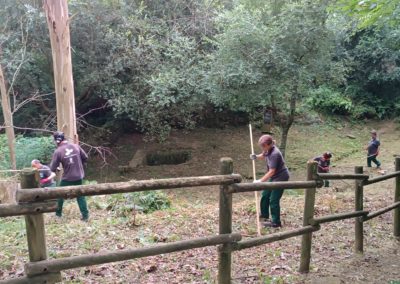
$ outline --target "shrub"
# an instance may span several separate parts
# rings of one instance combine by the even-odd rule
[[[322,86],[317,89],[311,91],[310,96],[306,102],[311,108],[317,111],[332,114],[337,114],[346,115],[351,113],[353,106],[351,99],[341,93],[326,86]]]
[[[25,137],[21,135],[16,137],[15,145],[16,155],[17,168],[20,169],[26,167],[30,167],[32,159],[39,159],[42,163],[47,164],[51,161],[51,158],[55,148],[55,145],[51,137]],[[0,135],[0,169],[10,169],[10,159],[9,152],[6,135],[2,134],[4,135]]]

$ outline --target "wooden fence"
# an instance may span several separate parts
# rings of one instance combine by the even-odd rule
[[[349,174],[318,174],[316,163],[307,163],[307,181],[276,182],[266,183],[241,183],[241,176],[233,173],[233,161],[229,158],[221,158],[221,175],[213,176],[191,177],[101,184],[37,189],[37,176],[35,172],[29,171],[22,172],[21,179],[21,188],[17,192],[17,204],[0,205],[0,217],[25,215],[25,219],[29,257],[29,262],[25,264],[25,276],[13,279],[0,281],[0,283],[56,283],[61,281],[61,271],[69,269],[151,256],[209,246],[218,246],[218,283],[231,283],[232,252],[302,235],[300,272],[308,272],[310,267],[312,240],[312,233],[321,229],[320,224],[351,218],[355,218],[355,252],[363,253],[363,223],[384,213],[394,209],[394,235],[400,237],[400,158],[395,159],[395,172],[387,175],[370,179],[368,175],[363,174],[363,167],[355,167],[355,173]],[[48,259],[47,252],[43,212],[54,212],[56,208],[56,198],[70,199],[79,196],[86,196],[189,187],[205,186],[208,185],[219,185],[219,234],[215,235],[135,249],[129,249],[55,259]],[[260,191],[266,189],[305,189],[305,198],[303,218],[303,226],[296,229],[243,240],[241,234],[232,232],[232,195],[239,192]],[[317,189],[322,187],[323,179],[350,179],[355,180],[355,198],[354,211],[315,218],[314,214],[315,197]],[[395,191],[393,204],[374,212],[363,210],[363,191],[365,186],[386,180],[395,177]]]

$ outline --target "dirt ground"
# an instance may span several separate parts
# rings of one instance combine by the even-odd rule
[[[393,220],[392,213],[387,213],[364,224],[364,256],[353,253],[354,241],[354,219],[324,224],[313,236],[313,247],[310,273],[303,275],[297,272],[299,268],[301,236],[233,253],[233,283],[400,283],[400,241],[392,236]],[[87,225],[79,221],[79,212],[75,202],[68,202],[63,219],[57,220],[50,214],[46,214],[46,225],[49,256],[53,258],[109,250],[139,247],[209,235],[215,235],[218,231],[218,187],[201,187],[166,191],[172,203],[171,209],[129,217],[116,216],[114,212],[104,209],[109,197],[90,197],[91,219]],[[248,158],[250,151],[247,127],[221,129],[201,129],[191,132],[175,131],[165,144],[143,143],[139,134],[122,137],[112,150],[119,159],[110,159],[108,166],[100,167],[93,163],[89,168],[89,178],[102,182],[219,174],[220,157],[232,157],[234,161],[234,171],[241,174],[247,183],[252,179],[251,164]],[[400,152],[399,130],[394,122],[384,122],[352,124],[344,122],[306,126],[297,125],[291,130],[287,153],[287,163],[291,172],[291,180],[304,180],[306,160],[328,150],[334,153],[332,172],[354,172],[354,167],[367,163],[362,146],[369,138],[369,129],[377,128],[382,144],[380,158],[384,169],[390,172],[394,170],[394,156]],[[135,260],[71,270],[63,272],[63,283],[215,283],[217,278],[218,251],[214,247],[198,249]],[[8,218],[0,221],[0,280],[23,275],[23,263],[28,261],[23,218]],[[339,181],[331,182],[331,187],[319,189],[316,198],[316,216],[354,211],[354,181]],[[117,165],[126,165],[139,148],[147,152],[166,149],[190,149],[193,159],[181,165],[143,166],[129,173],[119,174]],[[233,230],[240,233],[246,238],[256,235],[254,192],[234,195]],[[263,229],[263,234],[289,230],[301,227],[304,199],[303,191],[286,190],[281,203],[283,228],[270,230]],[[393,203],[393,180],[365,187],[364,208],[373,211]],[[265,168],[261,161],[257,166],[257,172],[260,176]],[[376,170],[370,169],[366,172],[372,176],[379,175]],[[256,129],[254,133],[255,140],[260,134]]]

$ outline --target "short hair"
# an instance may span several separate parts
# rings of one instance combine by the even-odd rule
[[[40,161],[36,159],[34,159],[33,161],[32,159],[31,165],[40,164]]]
[[[377,135],[377,131],[373,129],[373,131],[372,129],[370,133],[376,135]]]
[[[260,146],[266,144],[266,145],[270,145],[274,143],[273,137],[271,135],[265,134],[267,135],[262,135],[259,139],[258,143]]]
[[[332,158],[332,153],[330,152],[325,152],[323,155],[323,156],[325,159],[329,159]]]

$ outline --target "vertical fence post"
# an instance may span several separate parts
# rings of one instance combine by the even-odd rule
[[[220,185],[219,210],[219,234],[228,234],[232,233],[232,194],[226,192],[228,185]],[[231,248],[229,244],[225,244],[219,247],[219,251],[218,282],[220,284],[226,284],[231,283]],[[220,160],[221,164],[221,169],[220,173],[224,175],[233,173],[233,162],[231,158],[223,158]]]
[[[394,211],[394,236],[399,237],[400,237],[400,209],[398,206]],[[395,179],[395,191],[394,202],[399,202],[400,200],[400,178],[398,175]],[[400,157],[396,157],[395,160],[395,171],[400,171]]]
[[[45,233],[44,216],[43,214],[33,214],[25,216],[25,220],[27,236],[27,240],[29,253],[29,258],[30,262],[34,262],[43,260],[47,259],[47,253]],[[21,172],[21,188],[38,188],[38,180],[37,171],[27,169]],[[54,277],[53,273],[46,283],[55,283],[61,281],[61,272],[58,277]]]
[[[355,252],[358,253],[363,253],[363,221],[362,217],[358,217],[360,218],[355,218]],[[363,210],[363,180],[356,180],[355,183],[355,211],[359,211]],[[355,169],[355,173],[358,174],[362,174],[363,172],[363,167],[361,166],[356,166]]]
[[[312,239],[312,233],[307,233],[302,236],[301,251],[301,256],[299,272],[304,273],[309,272],[310,266],[311,255]],[[310,225],[310,219],[312,219],[314,215],[315,196],[316,192],[316,188],[310,188],[305,190],[305,201],[303,217],[303,226]],[[307,167],[307,179],[308,181],[317,179],[317,163],[313,162],[308,162]]]

